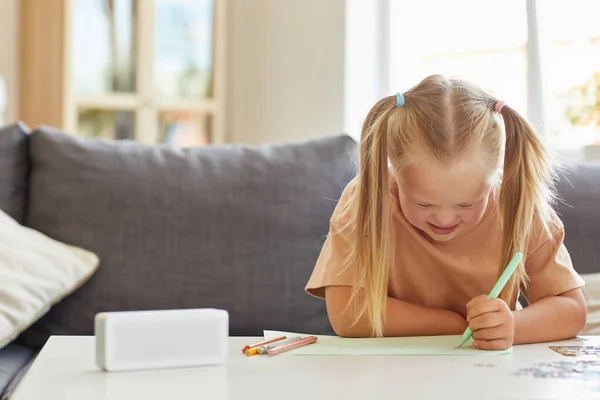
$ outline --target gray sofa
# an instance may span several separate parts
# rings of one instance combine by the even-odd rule
[[[344,187],[355,174],[357,144],[348,136],[340,135],[304,142],[266,145],[258,147],[235,145],[180,150],[128,142],[110,142],[81,139],[43,126],[31,133],[22,123],[0,129],[0,207],[21,223],[58,240],[94,251],[102,261],[99,270],[84,286],[55,306],[11,344],[0,351],[0,393],[51,335],[76,335],[93,334],[93,316],[100,311],[205,307],[223,308],[230,312],[230,335],[261,335],[264,328],[315,333],[332,333],[323,303],[307,295],[303,291],[328,230],[329,218]],[[584,165],[560,182],[560,191],[568,205],[559,205],[567,231],[566,241],[579,273],[598,272],[600,255],[600,166]]]
[[[356,143],[345,134],[299,143],[274,144],[257,147],[233,145],[183,150],[142,145],[138,143],[85,140],[44,127],[29,133],[24,125],[18,124],[0,130],[0,207],[18,221],[55,239],[93,251],[102,260],[99,270],[84,286],[55,306],[12,344],[0,351],[0,393],[11,378],[53,334],[93,334],[93,317],[99,311],[213,307],[229,310],[231,335],[260,335],[266,329],[332,333],[323,303],[303,293],[329,227],[329,218],[343,189],[355,174]]]

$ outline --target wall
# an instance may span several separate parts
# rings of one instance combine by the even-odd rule
[[[345,0],[231,0],[228,4],[228,36],[229,45],[227,54],[228,118],[227,130],[229,140],[253,144],[304,139],[342,132],[344,127]]]
[[[4,118],[5,122],[9,123],[15,121],[17,114],[18,92],[18,25],[19,5],[18,0],[0,0],[0,74],[5,78],[7,85],[8,102]]]
[[[344,80],[345,62],[345,23],[346,13],[345,0],[228,0],[228,47],[227,52],[228,122],[226,128],[229,140],[254,144],[269,141],[301,140],[344,131],[344,114],[345,92]],[[17,116],[18,56],[18,0],[0,0],[0,73],[7,79],[9,103],[5,117],[6,121],[13,121]]]

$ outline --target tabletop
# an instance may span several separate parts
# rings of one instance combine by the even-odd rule
[[[600,336],[586,337],[561,342],[514,346],[512,354],[487,356],[307,356],[288,354],[249,357],[242,355],[241,348],[262,338],[229,338],[229,357],[226,365],[218,366],[111,373],[101,371],[95,364],[95,341],[93,336],[53,336],[49,340],[13,394],[10,400],[56,400],[193,399],[316,399],[432,398],[487,399],[600,399]],[[570,346],[583,346],[574,349],[584,354],[573,356],[561,354],[549,348],[553,345]]]

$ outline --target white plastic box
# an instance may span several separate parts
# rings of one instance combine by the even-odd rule
[[[187,309],[180,310],[105,312],[97,314],[95,318],[96,360],[98,367],[106,371],[118,371],[215,365],[225,364],[228,354],[228,340],[229,318],[227,311],[215,309]]]

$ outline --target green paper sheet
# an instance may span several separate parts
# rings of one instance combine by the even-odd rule
[[[316,343],[298,348],[281,354],[294,355],[305,355],[338,356],[342,355],[353,356],[398,356],[405,355],[454,356],[458,355],[477,356],[484,356],[508,354],[512,353],[512,348],[501,351],[490,351],[474,349],[471,345],[472,341],[467,342],[461,349],[456,347],[460,342],[461,336],[433,336],[411,337],[367,338],[342,338],[337,336],[315,335],[319,338]],[[280,336],[299,335],[303,337],[311,336],[307,334],[264,330],[265,340]]]

